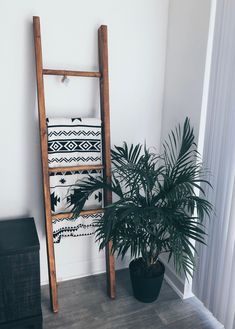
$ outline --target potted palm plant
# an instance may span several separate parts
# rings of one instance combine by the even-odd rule
[[[197,147],[194,140],[194,132],[187,117],[183,125],[179,126],[169,134],[168,138],[163,145],[163,151],[161,155],[157,155],[139,144],[128,147],[126,143],[122,146],[115,146],[112,152],[112,181],[109,185],[102,177],[98,178],[90,177],[76,186],[77,199],[73,206],[74,215],[78,215],[82,209],[87,198],[96,190],[102,188],[111,190],[116,197],[114,202],[106,207],[102,219],[96,222],[96,236],[102,250],[111,239],[112,241],[112,252],[117,252],[118,256],[124,257],[129,250],[133,260],[129,266],[131,279],[134,295],[138,300],[145,302],[153,302],[158,296],[162,283],[165,269],[158,257],[163,253],[168,253],[168,261],[172,258],[177,272],[183,272],[187,275],[191,275],[194,268],[194,255],[195,249],[193,241],[204,243],[204,227],[202,223],[205,215],[209,216],[212,206],[206,199],[201,183],[211,184],[203,178],[204,171],[198,157]]]

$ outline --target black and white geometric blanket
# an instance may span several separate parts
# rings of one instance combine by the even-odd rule
[[[79,118],[47,118],[48,136],[48,155],[49,167],[59,167],[83,165],[101,164],[101,120],[90,118],[85,119]],[[100,170],[73,171],[50,173],[49,175],[50,181],[51,209],[54,214],[71,212],[75,196],[74,191],[74,186],[85,179],[90,175],[96,177],[102,175]],[[59,243],[62,237],[75,236],[88,236],[94,233],[95,229],[93,221],[95,219],[101,218],[102,214],[96,214],[92,215],[85,215],[75,218],[53,219],[53,235],[55,243]],[[102,207],[102,191],[97,191],[91,195],[85,204],[84,209],[94,209]]]
[[[48,159],[49,167],[75,166],[80,165],[92,165],[101,164],[101,120],[94,118],[47,118],[48,140]]]
[[[74,194],[74,188],[78,182],[81,182],[85,180],[90,176],[96,177],[101,176],[101,170],[84,170],[82,171],[70,171],[64,172],[50,173],[50,183],[51,205],[51,209],[54,214],[71,212],[74,202],[75,195]],[[86,202],[83,209],[85,210],[90,209],[96,209],[102,207],[102,191],[97,191],[91,195]]]

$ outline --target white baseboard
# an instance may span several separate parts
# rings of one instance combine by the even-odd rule
[[[57,282],[60,282],[72,280],[88,276],[101,274],[106,272],[105,260],[103,257],[99,257],[101,258],[92,259],[85,261],[83,261],[68,263],[66,265],[58,264],[57,277]],[[125,259],[121,261],[120,259],[116,260],[116,270],[127,268],[129,265],[129,258],[123,258]],[[49,281],[48,279],[41,281],[41,286],[48,285]]]
[[[165,273],[164,277],[166,281],[177,294],[181,299],[183,299],[185,298],[184,293],[184,289],[185,283],[175,272],[169,264],[170,263],[166,262],[164,258],[161,258],[161,262],[164,264],[165,268]]]
[[[165,272],[164,278],[166,281],[170,286],[176,293],[181,299],[184,299],[184,295],[177,287]]]

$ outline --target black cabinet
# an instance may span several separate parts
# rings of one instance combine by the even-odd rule
[[[0,329],[6,328],[17,329],[37,329],[42,328],[41,297],[40,288],[40,275],[39,252],[39,242],[35,225],[33,218],[25,218],[23,219],[0,221]]]

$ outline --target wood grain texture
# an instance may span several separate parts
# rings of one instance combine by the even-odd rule
[[[43,74],[46,75],[52,75],[69,76],[86,77],[92,77],[99,78],[101,77],[101,73],[99,72],[92,72],[84,71],[66,70],[61,70],[47,69],[43,69]]]
[[[75,171],[92,170],[101,170],[105,167],[102,165],[82,165],[80,166],[75,166],[65,167],[49,168],[49,172],[60,172]]]
[[[223,329],[208,314],[193,298],[188,300],[182,301],[165,281],[163,281],[163,286],[157,301],[149,304],[145,304],[138,301],[132,296],[131,286],[129,276],[129,271],[127,269],[116,272],[117,280],[117,298],[111,301],[106,295],[104,291],[106,283],[106,279],[105,274],[81,278],[80,279],[59,283],[59,298],[61,307],[64,311],[55,316],[51,313],[48,306],[48,291],[47,287],[42,287],[42,303],[44,323],[44,329],[121,329],[214,329]]]
[[[49,271],[50,288],[51,300],[51,305],[54,312],[58,312],[58,307],[57,286],[56,275],[55,260],[54,251],[53,232],[51,215],[50,192],[49,182],[48,165],[48,155],[47,132],[45,105],[44,87],[43,78],[42,48],[41,45],[40,18],[35,16],[33,18],[35,48],[36,66],[37,89],[38,99],[39,127],[40,132],[41,152],[42,169],[43,181],[44,201],[45,217],[46,226],[47,244],[47,252]]]
[[[103,76],[100,79],[100,103],[102,126],[102,150],[104,170],[103,173],[105,179],[107,183],[111,183],[111,156],[110,133],[110,119],[109,96],[109,84],[108,61],[108,37],[107,26],[101,25],[98,31],[99,60],[99,70]],[[115,298],[115,264],[114,257],[111,252],[112,242],[110,241],[106,247],[106,263],[107,279],[108,293],[111,299]],[[112,203],[112,192],[104,189],[104,207]]]

